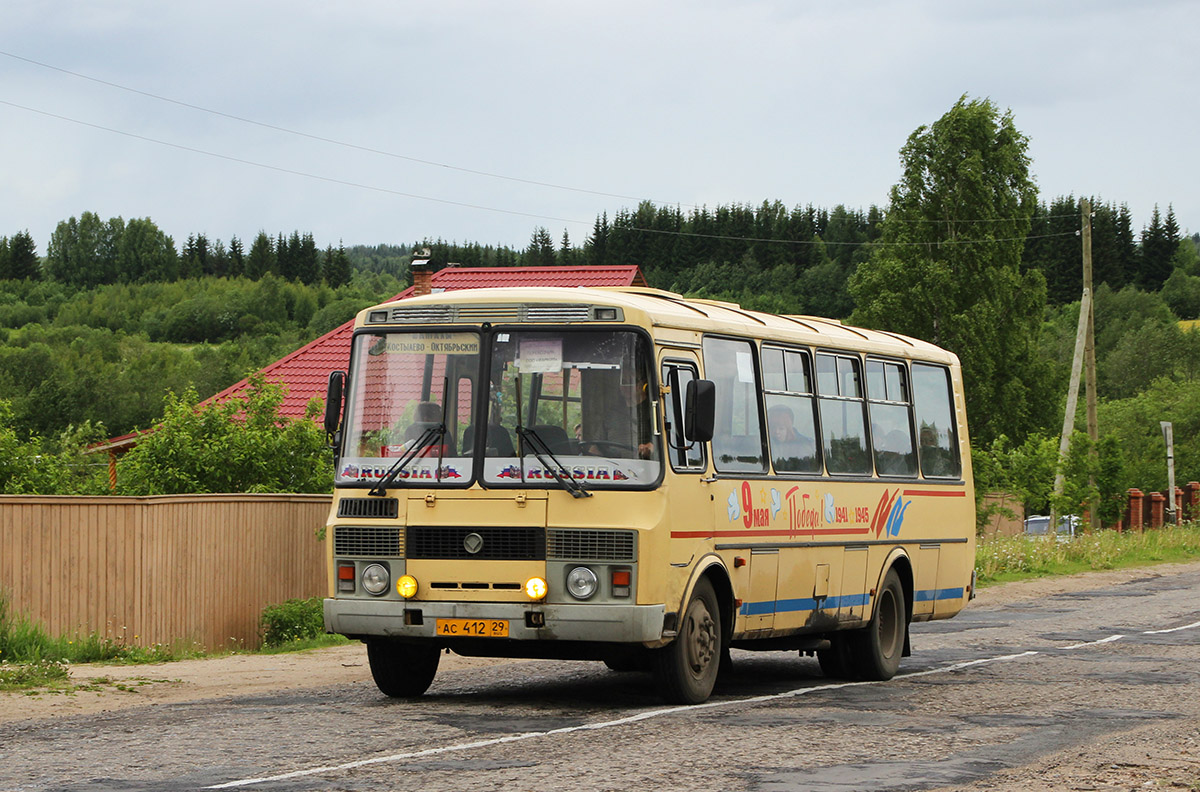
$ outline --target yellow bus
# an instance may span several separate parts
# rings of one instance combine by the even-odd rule
[[[806,316],[777,316],[651,289],[469,289],[383,304],[358,314],[348,371],[331,373],[325,425],[336,443],[335,499],[327,527],[330,595],[323,602],[326,630],[366,642],[372,676],[384,695],[418,697],[432,684],[443,649],[464,655],[600,660],[615,670],[651,670],[666,701],[695,704],[707,699],[731,648],[814,653],[827,676],[888,680],[909,652],[908,623],[956,615],[974,593],[974,502],[960,368],[955,355],[922,341]]]

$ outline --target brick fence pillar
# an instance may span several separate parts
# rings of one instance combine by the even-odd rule
[[[1143,492],[1136,488],[1132,488],[1128,490],[1128,507],[1129,515],[1127,523],[1130,531],[1143,531]]]
[[[1151,507],[1151,511],[1149,527],[1157,529],[1162,527],[1164,518],[1164,509],[1166,500],[1166,496],[1161,493],[1156,492],[1150,494]]]
[[[1190,521],[1196,519],[1197,513],[1200,508],[1200,482],[1191,482],[1185,487],[1186,492],[1184,500],[1184,514],[1185,520]]]

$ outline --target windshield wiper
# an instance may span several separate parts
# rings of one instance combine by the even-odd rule
[[[423,432],[409,448],[402,457],[397,460],[378,483],[368,491],[368,495],[379,496],[385,496],[387,488],[399,475],[412,460],[421,455],[431,446],[435,444],[432,441],[436,438],[439,449],[438,460],[438,477],[440,481],[441,470],[442,444],[447,430],[444,422],[437,425],[428,427]]]
[[[574,478],[564,465],[554,454],[541,436],[533,429],[517,426],[516,430],[519,436],[529,444],[530,448],[549,474],[565,489],[575,498],[591,497],[592,493],[586,489],[582,483]]]

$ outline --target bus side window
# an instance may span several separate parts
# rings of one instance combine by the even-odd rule
[[[759,389],[756,381],[755,350],[752,342],[718,338],[705,338],[703,342],[704,367],[708,378],[715,383],[716,391],[716,414],[712,451],[716,468],[722,472],[765,472],[767,468],[759,405]]]
[[[866,364],[871,431],[876,472],[882,476],[917,476],[917,461],[913,438],[909,389],[906,371],[902,363],[873,359],[869,359]]]
[[[821,461],[816,442],[817,433],[808,353],[802,351],[764,346],[761,355],[767,421],[772,463],[776,473],[821,473]]]
[[[667,451],[672,467],[676,470],[702,471],[706,468],[704,443],[691,443],[684,438],[684,397],[688,383],[698,378],[695,367],[688,363],[668,362],[663,364],[662,379],[670,390],[665,399],[665,415]]]
[[[859,358],[845,355],[817,354],[816,364],[823,447],[827,471],[831,474],[871,474],[873,460],[867,450],[866,430]]]
[[[920,466],[922,474],[926,477],[958,478],[961,474],[961,466],[957,451],[958,443],[951,396],[949,373],[943,366],[912,363],[912,381],[920,450]]]

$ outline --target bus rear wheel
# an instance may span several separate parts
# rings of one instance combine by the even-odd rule
[[[366,643],[369,664],[372,676],[379,690],[387,696],[397,698],[411,698],[421,696],[430,686],[436,674],[441,653],[437,647],[408,644],[385,639],[369,639]]]
[[[868,627],[853,634],[850,654],[856,677],[863,680],[880,681],[891,679],[898,671],[907,636],[908,618],[906,602],[899,576],[894,569],[889,569],[877,597],[875,612]]]
[[[718,601],[712,585],[706,578],[702,578],[696,585],[680,622],[677,636],[671,644],[655,652],[653,669],[655,680],[661,689],[664,699],[670,703],[698,704],[708,699],[715,684],[722,657],[722,634]]]

